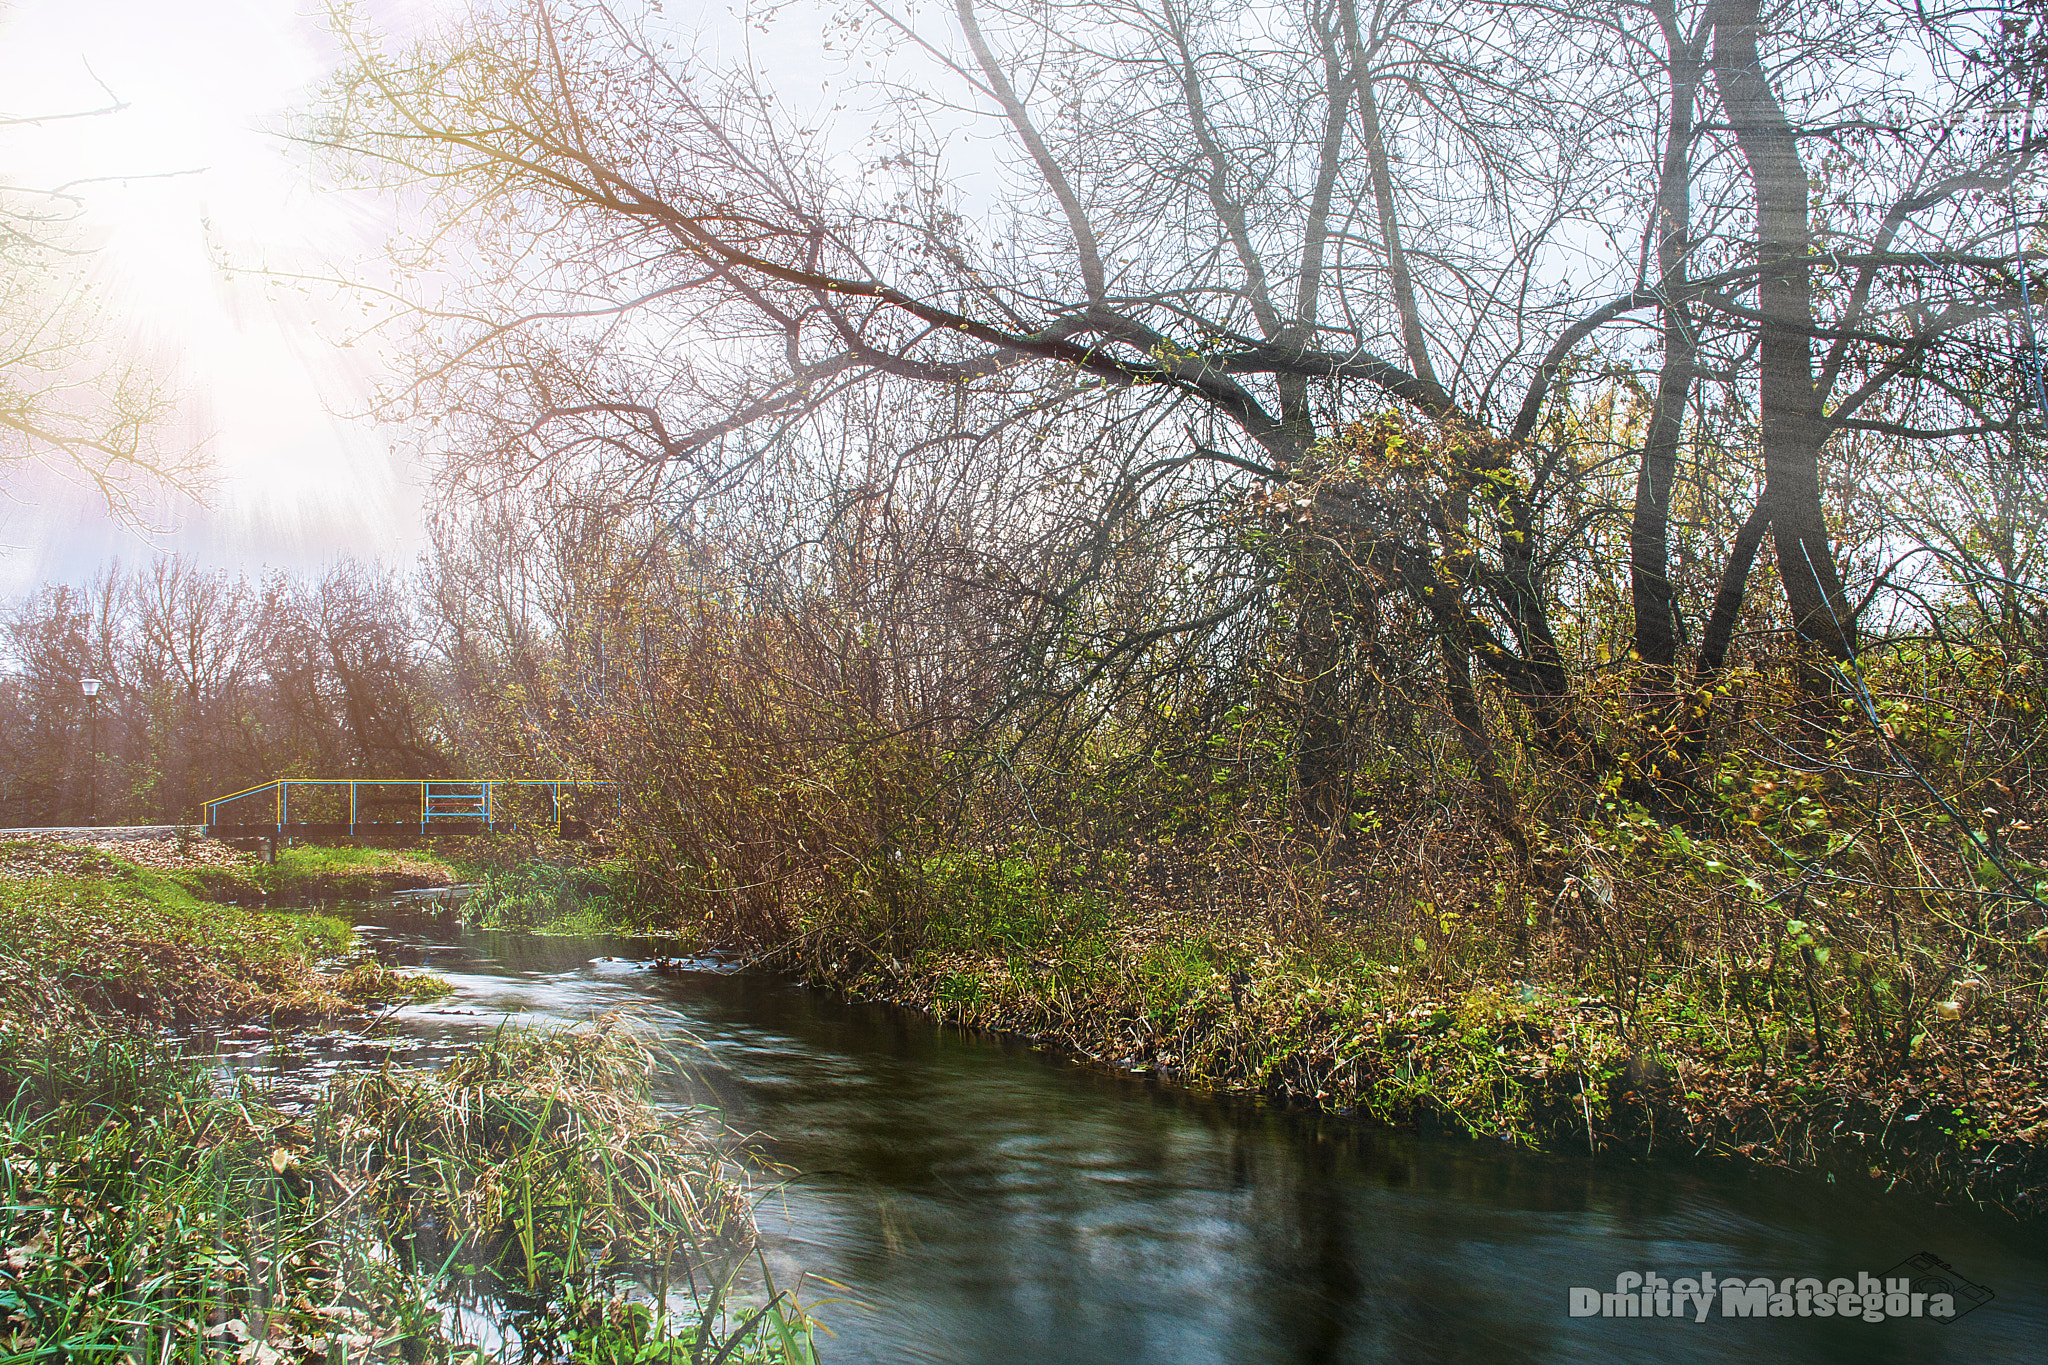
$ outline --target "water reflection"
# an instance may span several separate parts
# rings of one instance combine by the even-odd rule
[[[765,1197],[759,1212],[778,1282],[797,1281],[835,1335],[822,1344],[827,1362],[1187,1362],[1688,1361],[1999,1362],[2043,1359],[2048,1333],[2048,1258],[2037,1236],[1904,1197],[1881,1199],[1805,1180],[1536,1156],[1494,1145],[1404,1138],[1317,1116],[1207,1100],[1061,1064],[1018,1044],[945,1032],[901,1011],[848,1004],[768,978],[705,970],[665,976],[649,970],[650,944],[443,931],[415,924],[380,931],[387,957],[436,969],[458,989],[450,1002],[401,1012],[397,1035],[435,1054],[506,1018],[568,1022],[627,1007],[659,1029],[700,1040],[695,1076],[675,1083],[679,1101],[715,1095],[734,1124],[767,1134],[773,1158],[802,1174]],[[1929,1249],[1997,1292],[1998,1302],[1950,1326],[1926,1321],[1572,1319],[1565,1306],[1570,1285],[1610,1287],[1619,1270],[1821,1276],[1877,1272]]]

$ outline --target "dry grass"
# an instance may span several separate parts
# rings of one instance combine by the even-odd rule
[[[257,857],[216,840],[201,838],[165,838],[121,840],[34,835],[0,844],[0,879],[26,879],[57,875],[82,875],[106,870],[110,864],[134,866],[162,872],[188,872],[206,869],[245,870],[257,865]]]
[[[501,1359],[807,1365],[809,1322],[780,1294],[742,1304],[729,1297],[733,1266],[752,1236],[745,1191],[730,1174],[731,1139],[709,1114],[688,1125],[648,1105],[648,1078],[662,1059],[619,1018],[561,1033],[504,1032],[441,1074],[382,1072],[339,1080],[307,1107],[285,1114],[248,1087],[221,1094],[208,1063],[141,1040],[64,1032],[0,1048],[0,1359],[238,1360],[244,1365],[329,1365],[340,1360],[479,1365]],[[626,1292],[632,1282],[674,1277],[688,1309],[651,1308]],[[480,1343],[458,1305],[481,1311],[500,1331]]]
[[[578,1279],[596,1265],[719,1278],[719,1267],[753,1235],[748,1200],[725,1174],[737,1152],[729,1135],[708,1111],[689,1127],[649,1102],[650,1082],[670,1060],[616,1013],[579,1028],[548,1031],[509,1029],[432,1075],[388,1070],[337,1079],[325,1124],[308,1137],[362,1202],[378,1210],[390,1235],[411,1256],[530,1291],[547,1277]]]

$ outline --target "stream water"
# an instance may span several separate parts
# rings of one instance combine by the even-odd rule
[[[657,975],[647,942],[466,931],[389,916],[363,929],[387,960],[434,969],[457,989],[451,1001],[401,1012],[391,1033],[424,1061],[514,1017],[529,1023],[575,1022],[627,1008],[652,1029],[698,1043],[696,1086],[710,1087],[733,1125],[769,1136],[774,1158],[803,1174],[763,1200],[758,1212],[772,1269],[830,1329],[819,1350],[827,1365],[1197,1363],[1516,1361],[2017,1362],[2048,1360],[2048,1236],[1961,1211],[1785,1175],[1538,1155],[1497,1145],[1390,1134],[1331,1117],[1208,1099],[1074,1066],[1015,1042],[942,1030],[902,1010],[846,1002],[775,978],[707,970]],[[1995,1297],[1958,1320],[1724,1319],[1718,1297],[1707,1319],[1571,1317],[1572,1286],[1613,1290],[1618,1272],[1833,1278],[1882,1273],[1926,1251]],[[282,1064],[310,1081],[345,1058],[318,1050]]]

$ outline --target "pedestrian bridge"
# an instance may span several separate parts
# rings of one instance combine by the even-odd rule
[[[549,829],[565,838],[588,837],[590,814],[613,807],[606,783],[543,779],[327,779],[280,778],[203,803],[205,833],[223,839],[292,836],[416,836]]]

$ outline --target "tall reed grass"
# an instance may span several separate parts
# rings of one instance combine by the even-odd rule
[[[566,1360],[800,1364],[814,1359],[808,1318],[768,1278],[744,1276],[753,1229],[732,1138],[710,1111],[678,1117],[651,1104],[648,1085],[665,1060],[622,1020],[610,1017],[572,1031],[504,1031],[438,1073],[380,1071],[341,1078],[301,1113],[273,1107],[251,1083],[227,1084],[213,1065],[142,1038],[17,1031],[0,1049],[0,1361],[281,1362]]]

